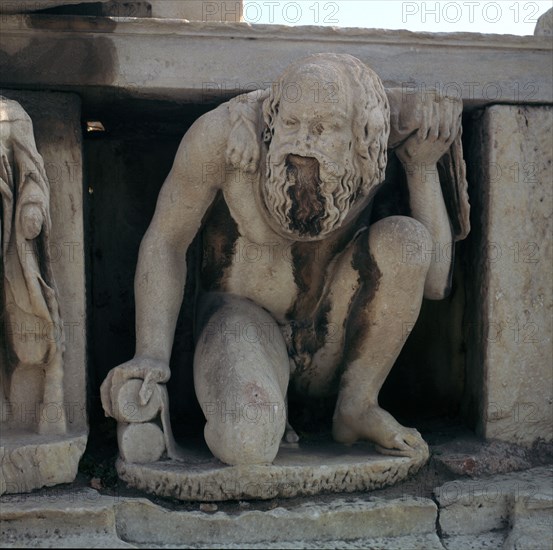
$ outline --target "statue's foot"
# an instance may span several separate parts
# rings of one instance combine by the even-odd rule
[[[294,429],[287,420],[286,424],[285,433],[283,438],[283,442],[292,444],[293,443],[298,443],[300,438]]]
[[[388,412],[377,406],[372,406],[355,414],[350,412],[344,413],[337,408],[333,421],[333,436],[336,441],[346,444],[352,444],[359,440],[368,440],[374,443],[377,451],[383,454],[402,456],[418,456],[430,453],[428,447],[421,435],[416,429],[402,426]]]

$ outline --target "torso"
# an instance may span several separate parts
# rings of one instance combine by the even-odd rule
[[[202,279],[205,290],[227,292],[250,299],[270,312],[278,323],[283,325],[291,321],[301,322],[313,319],[323,295],[327,276],[327,269],[335,255],[340,252],[351,238],[353,229],[322,241],[308,242],[295,242],[284,238],[271,229],[260,211],[254,186],[259,185],[259,176],[243,178],[237,173],[228,176],[224,191],[218,195],[203,231],[203,256]]]
[[[204,291],[228,292],[251,300],[268,311],[279,325],[287,343],[289,353],[298,367],[324,343],[326,336],[326,317],[329,308],[325,300],[326,290],[331,283],[333,261],[352,239],[360,225],[356,220],[347,227],[320,241],[298,242],[284,237],[273,229],[267,217],[268,213],[260,203],[259,187],[265,175],[264,168],[258,169],[254,174],[245,174],[238,171],[229,171],[208,215],[202,231],[203,255],[201,282]],[[265,159],[263,153],[259,166],[265,167]]]

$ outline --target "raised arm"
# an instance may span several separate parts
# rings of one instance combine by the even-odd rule
[[[450,221],[442,192],[437,165],[441,157],[448,151],[460,130],[462,105],[460,101],[432,94],[420,104],[420,119],[417,131],[396,149],[396,154],[404,166],[406,172],[410,198],[411,215],[427,228],[433,240],[433,249],[420,252],[428,255],[432,258],[425,285],[424,294],[426,298],[435,300],[444,298],[449,293],[453,253],[453,239]]]
[[[183,296],[186,277],[186,252],[201,226],[204,215],[221,187],[225,176],[225,155],[230,124],[227,104],[203,116],[194,124],[183,138],[170,173],[161,189],[153,219],[141,244],[135,280],[136,324],[136,353],[132,360],[112,370],[102,385],[101,392],[103,406],[108,415],[113,416],[112,403],[112,390],[131,377],[145,380],[140,395],[142,402],[147,402],[153,390],[153,384],[167,381],[170,375],[169,362],[177,319]]]

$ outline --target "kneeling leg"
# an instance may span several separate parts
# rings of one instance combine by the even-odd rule
[[[194,363],[194,379],[196,394],[207,421],[204,432],[206,442],[213,454],[222,461],[230,465],[269,463],[275,459],[286,425],[285,399],[289,378],[289,362],[286,346],[278,325],[268,313],[249,300],[226,294],[213,293],[205,296],[200,307],[199,323],[202,328],[196,344]]]

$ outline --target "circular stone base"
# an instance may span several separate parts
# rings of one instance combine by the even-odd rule
[[[25,493],[46,486],[73,482],[77,474],[79,461],[85,450],[87,439],[87,434],[41,435],[34,433],[11,432],[3,429],[0,441],[0,495],[6,493]]]
[[[428,453],[414,458],[387,456],[376,453],[371,444],[361,443],[348,447],[332,442],[319,443],[283,444],[273,465],[227,466],[211,456],[207,450],[192,449],[185,451],[185,460],[181,463],[168,459],[149,464],[131,464],[119,459],[116,465],[119,476],[131,486],[160,496],[189,501],[212,501],[283,498],[314,495],[320,493],[368,491],[394,484],[417,472],[427,461]]]

